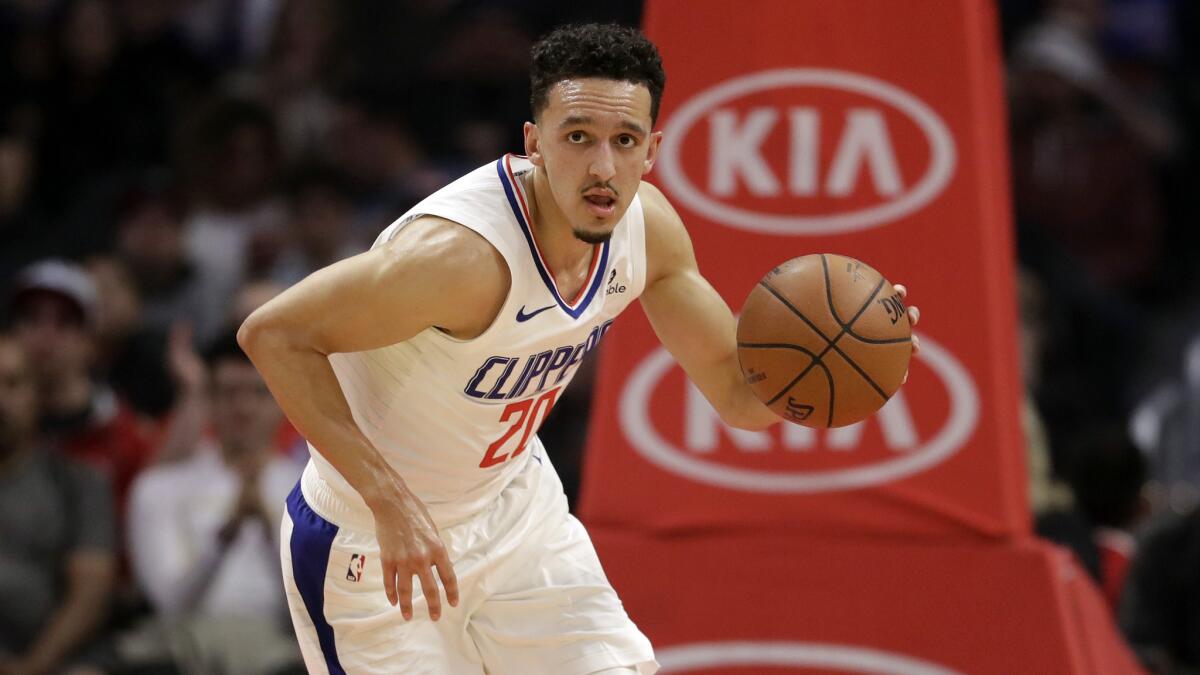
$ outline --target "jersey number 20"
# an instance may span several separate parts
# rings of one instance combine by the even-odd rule
[[[515,417],[510,426],[500,438],[490,444],[480,464],[480,468],[488,468],[514,458],[524,451],[530,437],[547,417],[562,387],[549,390],[536,398],[531,398],[509,404],[504,408],[499,421],[505,424]],[[499,454],[503,447],[520,429],[523,432],[515,449],[509,453]]]

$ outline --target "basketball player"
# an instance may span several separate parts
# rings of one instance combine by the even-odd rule
[[[252,314],[241,328],[240,339],[288,416],[311,443],[311,461],[288,501],[281,546],[292,616],[309,670],[318,673],[565,675],[651,673],[657,669],[650,643],[625,614],[580,523],[569,515],[562,487],[535,432],[587,353],[595,349],[616,316],[638,297],[660,339],[728,424],[745,429],[763,429],[779,419],[754,397],[739,371],[732,312],[698,271],[687,231],[660,191],[641,179],[655,161],[661,134],[653,130],[665,79],[657,49],[634,29],[587,24],[559,29],[534,46],[531,78],[533,122],[524,124],[526,157],[506,156],[433,193],[383,232],[371,250],[317,272]]]

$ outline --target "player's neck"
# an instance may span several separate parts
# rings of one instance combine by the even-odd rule
[[[590,265],[594,246],[575,237],[571,223],[554,200],[546,174],[541,168],[535,167],[533,171],[523,175],[524,186],[529,197],[530,225],[537,237],[538,247],[547,264],[556,272],[565,272]]]

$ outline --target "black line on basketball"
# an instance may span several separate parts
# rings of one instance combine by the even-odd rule
[[[764,281],[758,283],[766,289],[797,316],[803,321],[820,337],[828,343],[833,342],[811,321],[797,308],[794,306],[774,288]]]
[[[808,366],[803,369],[799,374],[776,394],[772,398],[767,401],[767,405],[772,405],[781,397],[802,380],[814,367],[819,366],[824,368],[828,376],[828,370],[822,362],[823,355],[827,353],[832,345],[828,346],[819,354],[813,354],[811,351],[797,345],[792,345],[793,348],[808,355],[813,359]]]
[[[884,391],[859,365],[836,345],[843,335],[848,334],[864,342],[874,344],[883,344],[896,341],[903,342],[907,339],[874,341],[862,337],[853,332],[852,326],[856,322],[875,299],[886,280],[882,276],[865,301],[848,323],[843,323],[838,316],[832,299],[831,282],[826,256],[822,253],[821,258],[826,288],[827,302],[831,315],[841,328],[841,332],[829,344],[886,402],[889,397]]]
[[[831,426],[832,424],[835,396],[835,384],[828,367],[819,360],[815,360],[782,391],[765,404],[769,406],[772,405],[781,397],[789,392],[814,366],[820,368],[824,373],[828,384],[829,394],[829,411],[826,426]]]
[[[825,366],[822,361],[821,365],[826,375],[827,381],[829,385],[829,408],[826,426],[831,428],[833,421],[835,400],[835,381],[827,366]]]
[[[832,285],[827,260],[825,254],[821,254],[821,258],[825,284],[828,307],[833,318],[839,325],[843,331],[853,335],[851,329],[853,325],[861,316],[870,305],[875,298],[885,281],[885,279],[881,276],[875,287],[869,295],[866,301],[856,312],[849,322],[843,322],[838,315],[835,305],[832,298]]]
[[[848,328],[843,332],[860,341],[867,344],[896,344],[900,343],[911,342],[911,337],[907,337],[883,339],[868,338],[857,334],[852,329]]]
[[[883,389],[852,359],[840,349],[836,345],[832,345],[833,350],[843,358],[881,397],[885,402],[890,398]]]
[[[832,287],[827,260],[825,254],[821,254],[820,257],[823,270],[823,274],[828,306],[832,317],[844,331],[845,325],[841,320],[834,305],[832,298]]]
[[[810,356],[816,358],[811,351],[801,346],[789,343],[750,343],[741,342],[737,343],[738,348],[759,349],[770,349],[774,348],[785,349],[790,349],[800,351]]]

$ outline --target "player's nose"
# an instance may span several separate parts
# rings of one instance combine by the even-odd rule
[[[598,144],[598,148],[591,161],[589,167],[589,174],[601,181],[607,182],[615,176],[615,165],[612,150],[605,144]]]

